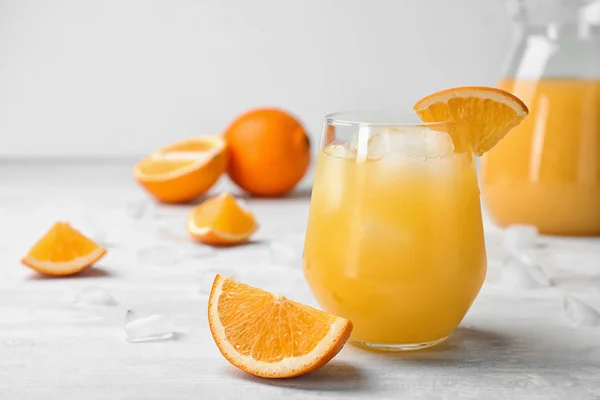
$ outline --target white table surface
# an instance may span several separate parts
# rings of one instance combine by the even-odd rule
[[[498,273],[500,231],[486,221],[490,263],[486,285],[457,332],[446,343],[428,351],[404,354],[371,353],[348,345],[329,365],[311,375],[291,380],[263,380],[246,375],[232,366],[219,354],[207,327],[207,286],[214,272],[234,273],[239,279],[316,306],[298,268],[272,259],[271,241],[299,237],[305,230],[310,193],[305,188],[289,198],[276,200],[247,199],[261,226],[251,245],[215,250],[188,242],[184,232],[184,220],[191,206],[159,206],[150,201],[132,180],[129,165],[29,164],[0,164],[0,399],[255,399],[369,398],[380,399],[600,399],[600,327],[573,326],[564,314],[562,296],[569,292],[600,310],[600,239],[543,238],[544,247],[534,251],[552,280],[554,287],[531,290],[514,290],[501,283]],[[62,219],[71,221],[75,227],[108,243],[108,255],[94,268],[72,279],[47,279],[20,265],[20,257],[56,221]],[[175,340],[147,343],[127,343],[123,328],[126,309],[174,316],[176,329]],[[118,306],[98,309],[76,308],[72,304],[73,295],[89,285],[106,289],[118,300]],[[171,265],[153,265],[137,260],[138,249],[161,245],[162,257],[176,259]],[[224,178],[214,192],[232,188]]]

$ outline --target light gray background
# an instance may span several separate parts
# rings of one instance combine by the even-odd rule
[[[512,42],[512,25],[502,0],[295,0],[160,1],[126,0],[90,1],[73,0],[0,0],[0,157],[79,156],[139,156],[167,143],[193,135],[221,132],[231,119],[248,108],[269,105],[287,108],[302,120],[314,138],[319,135],[320,119],[325,113],[360,108],[409,108],[416,99],[432,91],[455,85],[478,84],[493,85],[500,74]]]

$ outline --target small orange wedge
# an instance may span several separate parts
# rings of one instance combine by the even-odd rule
[[[83,271],[89,268],[96,262],[106,254],[106,250],[85,236],[65,222],[57,222],[52,227],[31,249],[28,254],[20,261],[25,265],[43,274],[55,276],[62,276],[73,275]]]
[[[142,159],[134,168],[134,176],[141,186],[159,201],[167,203],[181,203],[188,202],[204,194],[215,184],[226,169],[227,163],[225,141],[219,136],[205,136],[185,140],[168,146]]]
[[[240,206],[233,196],[228,193],[224,193],[220,195],[209,199],[194,208],[189,215],[187,221],[187,231],[193,238],[207,244],[218,245],[237,244],[247,241],[251,235],[255,232],[258,226],[252,213]]]
[[[520,99],[508,92],[496,88],[471,86],[448,89],[427,96],[417,102],[413,108],[422,120],[426,122],[438,122],[449,121],[461,123],[461,128],[449,133],[452,135],[455,143],[469,143],[476,155],[481,155],[495,146],[509,131],[520,123],[529,114],[526,106]],[[460,134],[460,138],[455,136]]]
[[[224,357],[233,365],[250,374],[267,378],[288,378],[305,374],[314,371],[329,362],[342,348],[348,339],[353,327],[351,321],[344,319],[250,286],[217,275],[213,284],[209,300],[208,318],[210,328],[214,341]]]

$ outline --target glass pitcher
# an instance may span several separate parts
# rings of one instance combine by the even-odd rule
[[[518,39],[507,68],[497,86],[515,94],[526,103],[530,111],[528,118],[482,159],[482,190],[485,203],[492,218],[501,226],[518,223],[535,225],[542,233],[565,235],[600,235],[600,1],[568,0],[516,0],[509,2],[517,23]]]

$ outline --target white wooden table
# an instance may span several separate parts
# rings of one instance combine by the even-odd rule
[[[290,380],[264,380],[248,376],[228,364],[213,343],[207,324],[207,289],[214,272],[234,273],[239,279],[314,305],[298,264],[285,265],[279,255],[273,259],[272,241],[302,236],[307,218],[310,190],[303,189],[286,200],[247,199],[248,205],[254,210],[261,227],[252,244],[235,248],[216,250],[187,242],[183,223],[190,206],[158,206],[150,201],[131,179],[130,165],[83,165],[0,164],[0,399],[282,399],[342,398],[407,399],[600,399],[600,327],[572,326],[563,309],[562,295],[569,292],[600,310],[600,239],[544,239],[545,247],[536,251],[553,282],[553,287],[533,290],[514,290],[499,281],[499,231],[486,221],[490,261],[487,283],[458,331],[444,344],[428,351],[405,354],[372,353],[348,345],[328,366],[308,376]],[[45,279],[19,264],[19,258],[58,219],[70,220],[79,229],[107,243],[109,253],[96,267],[77,277],[66,279]],[[126,309],[171,315],[175,320],[174,340],[146,343],[132,343],[125,341],[124,322]],[[100,309],[73,307],[73,295],[91,285],[110,291],[119,305]],[[138,258],[138,253],[151,249],[164,265],[154,265]],[[224,179],[215,190],[232,189]]]

